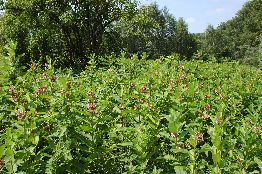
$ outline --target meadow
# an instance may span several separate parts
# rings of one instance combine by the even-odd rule
[[[226,62],[222,63],[197,61],[180,61],[171,56],[156,60],[139,59],[135,56],[131,59],[124,56],[110,60],[103,66],[99,66],[93,60],[83,73],[76,74],[69,70],[63,70],[55,69],[51,62],[43,64],[32,63],[29,70],[19,73],[15,69],[3,70],[9,66],[2,66],[0,92],[0,173],[7,173],[101,173],[146,173],[150,174],[171,173],[183,174],[210,173],[216,174],[225,173],[258,174],[262,172],[262,123],[261,116],[262,88],[261,71],[253,67],[240,64],[236,62]]]

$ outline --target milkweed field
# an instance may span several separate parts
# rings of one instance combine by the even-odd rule
[[[100,68],[94,63],[81,73],[77,75],[69,70],[64,71],[55,69],[50,63],[43,65],[33,63],[28,71],[18,74],[14,71],[6,75],[2,72],[0,87],[0,173],[18,173],[22,174],[51,173],[81,173],[113,174],[117,173],[160,174],[186,174],[211,173],[216,174],[229,173],[244,174],[248,173],[257,174],[262,173],[262,115],[261,111],[262,99],[262,74],[260,70],[233,62],[222,63],[194,61],[180,61],[169,58],[161,60],[144,60],[120,58],[118,60]]]

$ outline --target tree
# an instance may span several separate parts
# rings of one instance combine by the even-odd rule
[[[202,41],[202,48],[207,52],[215,55],[219,58],[227,57],[231,57],[232,59],[239,60],[243,62],[248,62],[251,64],[256,64],[255,62],[251,63],[251,60],[258,61],[249,57],[257,54],[257,50],[258,51],[261,44],[262,30],[262,25],[261,21],[262,17],[262,0],[251,0],[253,1],[248,1],[232,20],[222,23],[215,29],[209,26],[206,31]],[[244,61],[244,59],[248,59],[248,61]]]
[[[7,0],[6,2],[2,1],[2,10],[4,10],[3,21],[4,30],[3,33],[6,39],[11,39],[18,42],[18,47],[17,54],[26,53],[21,63],[24,64],[29,63],[31,59],[38,61],[39,59],[43,59],[47,56],[54,58],[60,66],[70,66],[79,65],[83,68],[87,62],[87,56],[91,54],[103,54],[108,51],[103,46],[103,38],[110,30],[109,28],[116,22],[123,18],[128,18],[133,15],[136,7],[136,2],[132,0],[112,0],[108,1],[100,0],[88,0],[84,1],[78,0]]]
[[[120,40],[123,50],[131,54],[136,54],[134,53],[142,54],[144,51],[150,54],[152,58],[156,58],[160,55],[167,55],[171,53],[173,48],[170,47],[170,39],[174,34],[175,24],[176,22],[174,17],[169,13],[167,9],[159,9],[158,5],[156,3],[147,5],[142,6],[132,20],[129,21],[123,20],[115,26],[116,31],[118,31]]]
[[[174,40],[174,52],[179,54],[182,56],[189,58],[191,58],[191,57],[196,50],[197,46],[197,43],[193,35],[188,32],[188,27],[185,21],[181,18],[176,23]]]
[[[176,21],[173,15],[168,12],[167,8],[160,9],[156,3],[151,4],[142,6],[138,11],[137,15],[129,21],[122,21],[117,24],[115,30],[119,34],[117,38],[120,38],[114,43],[117,43],[127,52],[131,54],[135,54],[136,53],[141,54],[146,51],[152,59],[157,58],[162,55],[163,56],[170,55],[175,52],[180,54],[186,57],[191,57],[196,47],[196,43],[194,39],[192,34],[189,34],[187,26],[183,19]]]
[[[203,40],[202,45],[202,49],[206,51],[205,52],[211,55],[213,55],[217,58],[230,57],[232,56],[232,54],[229,49],[230,46],[228,45],[230,44],[227,37],[225,35],[225,31],[221,30],[217,30],[211,25],[209,25],[206,30],[205,34],[202,36]]]

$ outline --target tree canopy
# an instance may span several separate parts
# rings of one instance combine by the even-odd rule
[[[2,48],[10,39],[18,44],[15,51],[17,55],[23,55],[18,61],[18,65],[26,65],[32,61],[45,61],[46,58],[52,58],[58,67],[63,67],[84,68],[88,63],[90,55],[97,55],[97,56],[109,54],[120,55],[122,51],[130,55],[135,54],[141,55],[145,52],[153,59],[177,53],[182,57],[190,60],[197,51],[216,57],[218,61],[227,58],[232,59],[255,65],[261,63],[262,17],[262,0],[256,0],[248,1],[232,20],[222,23],[216,28],[210,25],[207,29],[205,33],[197,34],[193,34],[188,31],[188,27],[183,18],[176,19],[166,8],[161,9],[155,2],[149,5],[138,6],[139,3],[135,0],[87,0],[83,1],[79,0],[0,0],[1,13],[0,22],[0,47]]]
[[[229,57],[233,59],[242,61],[244,62],[248,60],[252,57],[254,58],[250,63],[254,64],[261,63],[262,57],[253,55],[258,55],[258,52],[261,48],[262,32],[262,0],[251,0],[253,1],[248,1],[232,20],[223,23],[215,29],[211,26],[209,26],[205,33],[203,37],[203,41],[202,48],[210,54],[214,54],[216,56],[221,59],[224,57]]]
[[[59,63],[68,66],[86,63],[86,56],[94,53],[97,54],[103,53],[107,50],[102,49],[103,36],[108,32],[112,24],[118,21],[122,18],[127,18],[132,16],[135,11],[136,5],[135,1],[129,0],[112,0],[108,1],[100,0],[90,0],[86,1],[72,0],[9,0],[4,3],[2,1],[2,8],[4,11],[3,21],[4,29],[3,33],[6,37],[18,42],[18,47],[17,54],[26,53],[23,62],[25,63],[32,59],[36,59],[43,58],[47,56],[56,57]]]

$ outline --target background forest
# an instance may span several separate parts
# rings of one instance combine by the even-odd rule
[[[16,51],[16,55],[23,55],[21,59],[17,60],[17,65],[26,65],[32,61],[39,61],[44,62],[48,57],[55,61],[58,67],[84,68],[93,54],[97,56],[111,55],[118,56],[123,51],[130,55],[138,54],[140,56],[145,52],[152,59],[173,54],[179,54],[181,59],[206,59],[212,55],[217,61],[230,60],[238,60],[243,63],[259,66],[261,65],[261,35],[262,25],[261,21],[262,17],[261,8],[262,4],[261,0],[248,1],[232,20],[222,23],[218,28],[209,25],[205,33],[193,34],[188,32],[188,28],[186,23],[183,18],[176,19],[173,15],[169,13],[167,8],[160,9],[157,4],[138,6],[138,2],[130,0],[114,0],[110,1],[92,0],[87,1],[69,0],[60,1],[56,0],[8,0],[1,3],[2,14],[0,21],[0,37],[1,52],[6,53],[4,47],[11,40],[17,44]]]

